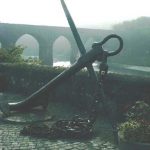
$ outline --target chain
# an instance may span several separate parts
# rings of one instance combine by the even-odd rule
[[[99,75],[100,75],[98,83],[96,86],[95,95],[94,93],[94,98],[95,100],[91,109],[90,119],[93,124],[95,122],[98,115],[99,105],[101,102],[103,107],[102,107],[104,112],[107,116],[110,123],[112,127],[112,130],[114,135],[115,143],[118,144],[118,136],[117,125],[115,119],[113,119],[108,109],[107,102],[106,103],[107,97],[105,96],[104,89],[104,82],[106,78],[108,71],[107,57],[107,55],[108,57],[107,52],[104,51],[104,52],[101,63],[100,62],[99,69]]]

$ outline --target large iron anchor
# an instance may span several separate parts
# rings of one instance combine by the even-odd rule
[[[83,68],[96,61],[96,60],[101,61],[101,59],[103,55],[106,51],[103,48],[103,44],[104,44],[109,40],[113,38],[114,38],[118,39],[119,43],[119,46],[117,50],[112,52],[107,52],[108,57],[109,56],[112,56],[118,54],[122,49],[123,45],[123,41],[121,37],[117,35],[113,34],[112,35],[108,35],[104,40],[98,43],[94,44],[93,45],[91,50],[83,55],[68,69],[64,71],[50,81],[49,82],[34,93],[28,97],[23,100],[19,102],[13,103],[9,103],[3,107],[1,107],[2,110],[5,114],[5,110],[10,111],[15,111],[26,110],[39,106],[43,105],[44,101],[41,97],[47,94],[51,90],[58,86],[58,85],[66,80],[73,75],[78,72]],[[7,109],[5,108],[6,106],[7,108]]]
[[[64,1],[65,0],[61,0],[61,3],[65,13],[72,32],[75,39],[78,47],[82,56],[78,59],[79,60],[68,69],[64,71],[60,74],[50,81],[44,86],[34,93],[22,101],[15,103],[9,103],[2,107],[1,108],[4,113],[11,111],[27,110],[37,106],[44,105],[45,101],[42,100],[44,96],[48,94],[48,92],[56,87],[62,82],[66,80],[73,75],[82,69],[82,68],[87,67],[90,76],[95,85],[96,89],[100,90],[99,94],[102,94],[102,101],[103,103],[105,99],[104,94],[102,88],[102,82],[100,87],[100,85],[97,78],[93,68],[92,63],[97,60],[103,63],[102,64],[101,66],[106,66],[107,58],[107,57],[112,56],[117,54],[122,50],[123,46],[123,41],[121,37],[117,35],[113,34],[109,35],[103,39],[103,41],[96,43],[92,44],[92,49],[88,52],[86,54],[86,51],[73,20],[70,14]],[[97,107],[96,107],[100,101],[98,95],[98,99],[95,97],[96,98],[90,115],[88,119],[84,119],[79,117],[75,117],[71,120],[59,120],[58,122],[54,123],[52,127],[50,129],[48,126],[46,133],[52,138],[63,137],[84,137],[91,136],[93,123],[95,122],[97,114]],[[117,50],[115,51],[111,51],[111,52],[104,50],[103,45],[109,40],[113,38],[116,38],[119,42],[119,46]],[[33,133],[34,135],[34,129],[36,129],[35,127],[31,125],[24,128],[21,133],[24,134],[31,134],[29,129],[33,128]],[[45,136],[45,131],[41,133],[43,134],[44,132],[44,134]],[[37,135],[37,129],[35,132]],[[41,134],[40,130],[38,134]],[[114,126],[114,124],[111,125]]]

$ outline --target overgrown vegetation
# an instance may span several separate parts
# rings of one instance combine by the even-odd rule
[[[23,62],[23,58],[21,57],[21,53],[22,54],[24,49],[20,46],[16,46],[15,48],[15,46],[8,49],[2,48],[0,50],[0,62],[8,62],[12,63],[17,62]]]
[[[0,63],[20,63],[35,64],[41,64],[41,61],[37,58],[33,58],[29,57],[28,59],[23,59],[22,55],[24,48],[20,46],[14,46],[7,49],[3,48],[0,48]]]
[[[149,117],[150,111],[150,106],[146,103],[143,101],[137,101],[133,107],[128,111],[126,115],[127,115],[127,120],[126,122],[121,124],[119,128],[121,134],[124,140],[132,142],[150,143],[150,115]]]

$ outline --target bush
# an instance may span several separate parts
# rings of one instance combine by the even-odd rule
[[[18,62],[23,62],[23,58],[21,57],[21,53],[22,54],[24,49],[20,46],[16,46],[12,47],[8,49],[1,48],[0,51],[0,62],[7,62],[11,63]]]
[[[24,62],[30,64],[42,64],[42,61],[35,57],[36,58],[30,57],[26,58],[28,59],[24,59]]]
[[[7,49],[1,48],[0,49],[0,63],[20,63],[35,64],[41,64],[42,62],[37,58],[33,58],[29,57],[28,59],[24,59],[23,60],[22,55],[24,48],[20,46],[14,46]]]
[[[135,142],[150,143],[150,115],[149,117],[150,111],[150,106],[146,103],[143,101],[137,101],[133,107],[128,111],[126,115],[127,117],[127,121],[123,123],[119,126],[119,130],[122,137],[125,141]]]

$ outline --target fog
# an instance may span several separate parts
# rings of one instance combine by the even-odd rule
[[[65,0],[65,1],[77,27],[90,28],[111,29],[115,33],[119,35],[123,38],[124,43],[124,47],[122,52],[118,55],[114,57],[109,59],[109,63],[115,63],[129,65],[146,66],[150,66],[150,62],[149,58],[150,52],[150,17],[149,0],[128,1],[130,0],[112,0],[114,1],[107,0],[103,1],[99,0]],[[0,0],[0,21],[5,23],[26,24],[42,25],[53,26],[68,26],[67,20],[65,16],[59,0],[37,0],[39,1],[31,0],[15,0],[11,1],[7,0]],[[70,49],[70,43],[63,36],[63,39],[57,39],[53,46],[54,56],[54,60],[63,61],[69,61]],[[27,55],[27,51],[33,50],[32,54],[38,56],[39,50],[39,46],[34,37],[29,42],[27,38],[25,39],[20,39],[16,44],[21,45],[23,44],[26,49],[23,55]],[[84,43],[87,51],[94,41],[91,39],[85,43]],[[114,47],[114,45],[110,43],[109,47]],[[65,46],[62,46],[62,43],[65,43]]]
[[[132,20],[142,16],[150,16],[149,4],[149,0],[140,0],[136,1],[126,0],[112,0],[114,1],[106,0],[81,0],[65,0],[66,3],[70,12],[71,12],[72,16],[78,27],[97,28],[105,28],[107,29],[112,27],[112,24],[120,23],[120,22],[128,20]],[[13,1],[7,0],[0,0],[0,21],[4,23],[30,24],[38,25],[59,26],[68,26],[68,24],[59,0],[20,0],[11,0]]]

